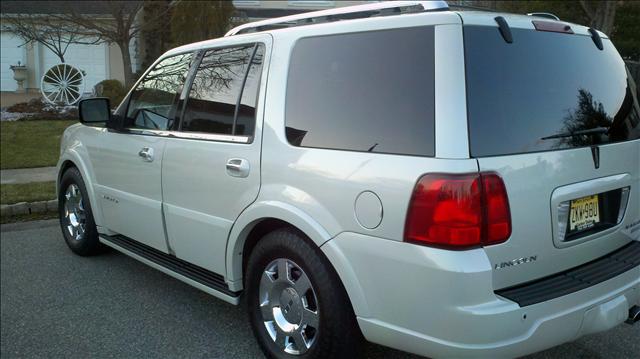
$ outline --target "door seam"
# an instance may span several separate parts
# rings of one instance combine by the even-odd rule
[[[166,149],[168,145],[167,141],[163,139],[164,144],[162,152],[161,160],[160,165],[160,174],[161,196],[161,213],[163,230],[165,242],[169,255],[175,256],[175,252],[171,246],[169,239],[166,221],[165,210],[164,192],[163,177],[163,172],[164,160]]]

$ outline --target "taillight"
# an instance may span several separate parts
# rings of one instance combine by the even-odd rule
[[[501,178],[493,173],[481,173],[479,174],[427,174],[420,178],[414,189],[407,215],[404,240],[409,242],[450,249],[465,249],[507,241],[511,233],[511,224],[508,200],[504,184]]]

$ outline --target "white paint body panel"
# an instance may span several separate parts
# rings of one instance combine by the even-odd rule
[[[96,196],[102,211],[105,224],[110,230],[129,237],[163,252],[168,252],[164,230],[162,214],[161,168],[164,149],[166,140],[161,137],[115,133],[103,129],[86,144],[94,171]],[[137,154],[145,147],[154,148],[154,162],[146,162]]]
[[[259,42],[265,45],[264,68],[261,74],[259,98],[256,116],[255,136],[251,143],[238,143],[177,138],[168,138],[163,161],[162,176],[164,201],[163,203],[169,244],[173,253],[180,258],[217,273],[226,273],[225,257],[228,236],[234,222],[243,210],[256,199],[260,188],[260,175],[261,162],[260,149],[262,145],[262,119],[264,112],[264,97],[268,73],[271,47],[271,36],[260,34],[245,40],[245,43]],[[248,162],[250,169],[247,177],[242,178],[229,175],[226,168],[227,161],[238,157]],[[224,38],[208,48],[222,47],[237,43],[237,39],[228,39]]]
[[[608,329],[623,322],[626,317],[620,317],[620,308],[640,303],[640,266],[619,276],[578,292],[522,308],[515,303],[496,296],[492,288],[492,265],[483,249],[454,252],[381,239],[345,231],[323,246],[322,250],[335,267],[348,291],[363,334],[368,340],[391,347],[430,357],[514,358],[570,341],[586,334]]]
[[[423,355],[444,356],[512,357],[538,351],[617,324],[620,309],[638,303],[640,296],[640,267],[577,293],[523,308],[494,294],[494,289],[510,285],[523,276],[541,277],[585,262],[630,242],[615,231],[589,243],[576,259],[552,246],[550,217],[538,224],[527,220],[527,210],[542,211],[549,217],[553,189],[560,187],[543,176],[573,170],[568,161],[591,161],[588,148],[557,152],[481,159],[469,158],[462,21],[495,26],[494,14],[460,14],[453,12],[431,12],[324,23],[200,42],[171,50],[162,57],[214,47],[259,42],[267,44],[258,105],[255,136],[250,143],[241,143],[246,139],[179,138],[160,133],[145,135],[120,134],[97,128],[76,125],[65,133],[60,164],[76,160],[87,183],[97,223],[107,231],[117,232],[222,275],[232,291],[243,290],[244,243],[252,229],[266,217],[287,222],[304,233],[324,252],[346,289],[365,337],[374,342]],[[290,53],[297,40],[304,37],[429,25],[435,25],[435,154],[434,158],[294,147],[285,138],[285,102]],[[428,172],[473,173],[479,171],[496,171],[505,179],[515,225],[512,238],[505,244],[463,251],[446,251],[402,242],[407,208],[417,178]],[[355,216],[356,198],[365,191],[373,192],[382,205],[382,219],[378,225],[363,226]],[[607,176],[624,175],[617,181],[639,187],[638,155],[602,164],[601,172]],[[518,257],[541,248],[541,266],[518,266],[512,274],[495,274],[493,262]],[[247,178],[230,177],[224,168],[228,158],[244,158],[250,163],[251,170]],[[602,160],[622,149],[640,154],[640,141],[602,147]],[[587,169],[564,175],[561,186],[595,178]],[[143,162],[136,154],[144,146],[154,147],[156,158],[152,163]],[[637,197],[628,209],[624,224],[630,224],[640,213]],[[514,27],[531,28],[530,17],[507,17]],[[546,230],[549,243],[539,247],[536,240]],[[586,28],[573,26],[575,32],[585,36]],[[545,196],[531,197],[538,188]],[[119,199],[118,205],[103,196]]]
[[[600,146],[600,168],[595,170],[590,148],[580,148],[558,151],[483,158],[478,159],[481,171],[492,171],[498,173],[504,180],[510,204],[512,224],[513,228],[511,237],[507,242],[484,248],[493,263],[526,256],[537,256],[536,264],[517,266],[504,270],[494,271],[493,286],[497,289],[517,284],[525,280],[533,280],[583,264],[615,250],[629,242],[629,238],[621,232],[621,228],[640,219],[640,197],[638,193],[640,186],[640,140]],[[620,225],[571,242],[571,246],[559,248],[554,244],[554,228],[557,233],[557,205],[560,200],[569,200],[631,185],[631,190],[634,195],[630,196],[623,221]],[[564,192],[560,197],[556,191],[564,187]],[[600,178],[609,178],[609,180],[595,180]]]

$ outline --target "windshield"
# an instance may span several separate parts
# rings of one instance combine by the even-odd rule
[[[512,29],[513,43],[505,42],[496,27],[476,26],[464,26],[467,85],[469,135],[471,156],[478,157],[555,150],[638,139],[640,135],[638,102],[635,85],[613,45],[608,39],[603,39],[604,50],[599,50],[589,36],[537,31],[524,29]],[[586,131],[603,127],[606,131]],[[586,134],[566,136],[576,132]]]

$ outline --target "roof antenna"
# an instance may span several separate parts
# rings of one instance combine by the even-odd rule
[[[599,50],[603,50],[603,45],[602,40],[596,30],[592,28],[589,28],[588,30],[591,35],[591,37],[593,41]]]
[[[499,16],[494,18],[499,27],[499,30],[504,40],[508,43],[513,43],[513,40],[509,25],[506,21],[503,16]]]

